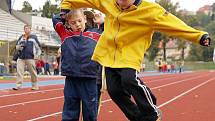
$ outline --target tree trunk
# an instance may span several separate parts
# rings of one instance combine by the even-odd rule
[[[164,40],[163,45],[163,60],[166,61],[166,42]]]

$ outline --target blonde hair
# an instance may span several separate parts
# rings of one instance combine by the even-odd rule
[[[78,9],[76,9],[70,10],[70,12],[66,14],[66,20],[71,19],[69,18],[74,17],[78,15],[78,14],[82,14],[84,18],[84,15],[85,17],[84,12],[82,8]]]

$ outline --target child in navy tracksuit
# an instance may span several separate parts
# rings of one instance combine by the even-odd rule
[[[83,121],[97,121],[97,107],[98,103],[97,98],[97,88],[96,81],[98,77],[99,69],[99,64],[91,60],[92,55],[97,42],[100,36],[101,30],[94,28],[90,29],[86,29],[85,25],[86,23],[86,18],[84,14],[82,8],[77,10],[72,10],[66,14],[63,13],[55,16],[53,19],[54,28],[60,37],[62,42],[61,49],[61,69],[62,75],[66,76],[65,82],[64,93],[64,104],[62,116],[62,121],[78,121],[80,114],[80,103],[82,100]],[[64,26],[65,20],[65,19],[69,28]]]

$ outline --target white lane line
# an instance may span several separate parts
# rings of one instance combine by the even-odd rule
[[[48,92],[61,90],[65,89],[63,88],[58,88],[56,89],[44,90],[31,92],[22,93],[14,94],[5,95],[1,95],[0,98],[14,96],[25,95],[30,94],[34,94],[39,93]]]
[[[15,106],[28,104],[33,103],[35,103],[45,101],[53,100],[57,99],[64,98],[64,96],[60,96],[58,97],[50,98],[38,100],[31,101],[19,103],[12,104],[8,105],[0,106],[0,109],[3,108]]]
[[[188,90],[183,93],[182,93],[179,95],[164,103],[158,106],[158,108],[160,108],[172,102],[185,95],[191,92],[192,91],[193,91],[205,85],[214,80],[215,80],[215,77],[214,77],[210,79],[192,88]]]
[[[179,77],[177,76],[178,77],[174,77],[164,78],[158,79],[145,82],[147,84],[156,82],[166,80],[177,78]],[[143,82],[144,82],[144,81],[143,80]]]
[[[32,119],[26,120],[29,121],[34,121],[42,119],[53,116],[58,115],[63,113],[61,112],[58,112],[51,114],[40,117]]]
[[[200,76],[194,77],[182,80],[170,83],[159,86],[150,88],[153,90],[156,89],[163,87],[169,86],[175,84],[180,83],[194,79],[201,77],[208,76],[209,75],[205,75],[203,76],[202,75]]]
[[[168,101],[158,106],[158,108],[163,107],[165,105],[166,105],[171,102],[179,98],[180,97],[181,97],[190,92],[198,88],[199,87],[200,87],[213,80],[214,79],[215,79],[215,77],[213,78],[208,80],[208,81],[205,82],[200,84],[201,85],[198,85],[195,87],[183,93]],[[36,118],[28,120],[29,121],[33,121],[46,118],[52,116],[57,115],[62,113],[63,112],[59,112],[51,114]],[[112,99],[108,99],[103,101],[101,102],[104,103],[112,101]],[[192,79],[194,78],[189,78],[189,80]],[[51,99],[49,100],[53,100],[50,98],[48,99],[47,100]],[[199,77],[194,77],[197,78]],[[165,86],[161,86],[164,87],[165,87]],[[35,101],[30,101],[33,102]],[[24,103],[19,103],[22,104]],[[188,80],[187,78],[186,80]],[[179,82],[178,80],[177,82]],[[171,85],[173,85],[172,83]],[[165,85],[167,86],[169,85]],[[160,87],[159,85],[158,87]],[[156,86],[155,88],[157,88]],[[46,101],[45,99],[44,101]],[[183,83],[183,80],[182,81]]]
[[[62,114],[62,112],[59,112],[55,113],[43,116],[32,119],[26,120],[29,121],[34,121],[46,118],[50,117],[55,115]],[[167,86],[175,84],[180,83],[180,81],[175,82],[177,83],[172,83],[168,84],[161,86],[163,85],[156,87],[153,88],[155,89]],[[200,76],[196,77],[183,80],[181,80],[182,82],[197,78],[201,77],[203,76]],[[102,103],[106,103],[112,101],[112,99],[109,99],[102,101]]]
[[[60,97],[56,97],[54,98],[50,98],[38,100],[26,102],[19,103],[13,104],[8,105],[0,106],[0,109],[3,108],[14,106],[26,104],[38,102],[47,101],[54,99],[58,99]],[[179,83],[190,80],[195,78],[199,78],[200,76],[197,77],[189,78],[188,79],[175,82],[163,85],[157,87],[151,88],[152,90],[155,89],[168,86],[171,85]],[[111,101],[111,99],[109,100],[107,100],[101,103],[105,103],[106,101],[108,101],[106,102]],[[61,98],[64,96],[60,96]]]
[[[46,92],[55,91],[62,90],[65,88],[58,88],[56,89],[44,90],[32,92],[28,92],[24,93],[15,94],[1,95],[0,98],[4,97],[17,96],[22,95],[33,94]],[[157,79],[155,80],[151,79],[151,81],[147,82],[149,81],[145,82],[143,83],[148,83],[146,84],[155,82],[159,81],[171,79],[176,78],[178,78],[178,76],[174,76],[176,75],[165,78]],[[1,91],[5,91],[9,92],[9,89],[4,89]],[[187,74],[186,76],[188,76]],[[191,76],[190,74],[189,76]]]
[[[46,118],[53,116],[62,114],[62,112],[58,112],[51,114],[42,116],[40,117],[35,118],[27,120],[28,121],[34,121]],[[102,103],[106,103],[112,101],[112,99],[109,99],[102,101]]]
[[[162,80],[169,80],[170,79],[178,78],[179,77],[179,75],[176,76],[167,77],[167,78],[160,78],[161,79],[151,80],[151,81],[148,81],[146,82],[144,81],[144,78],[143,81],[144,83],[149,84],[149,83],[158,82],[158,81],[162,81]],[[192,77],[197,75],[200,75],[195,73],[191,75],[183,75],[183,77],[186,77],[187,78],[187,77]],[[146,80],[148,80],[147,78]],[[181,75],[180,76],[181,76]]]

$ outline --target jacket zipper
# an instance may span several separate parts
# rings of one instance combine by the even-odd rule
[[[77,53],[76,57],[78,61],[78,64],[77,64],[79,67],[79,72],[81,72],[82,68],[81,69],[82,61],[80,56],[80,52],[79,54],[80,50],[81,45],[80,44],[83,38],[83,32],[80,32],[79,36],[80,34],[80,38],[76,41],[77,43]]]
[[[116,38],[119,32],[120,28],[120,23],[118,18],[120,18],[118,17],[122,14],[122,10],[118,15],[117,17],[118,25],[118,30],[114,38],[115,49],[114,54],[114,62],[115,64],[116,56],[116,52],[118,47],[117,46],[116,42]]]

